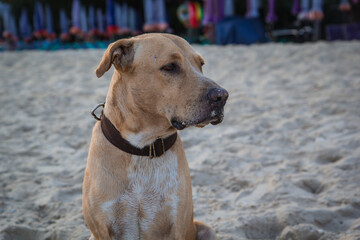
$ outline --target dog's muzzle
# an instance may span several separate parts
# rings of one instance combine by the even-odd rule
[[[225,105],[229,95],[227,91],[223,88],[213,88],[211,89],[210,89],[207,95],[207,98],[209,102],[211,111],[210,114],[209,121],[212,125],[216,125],[222,122],[224,115],[224,105]]]
[[[229,95],[227,91],[225,89],[221,88],[214,88],[210,89],[207,95],[207,98],[211,105],[214,106],[218,106],[223,107],[225,104],[227,100]]]
[[[214,125],[221,123],[224,117],[224,105],[225,105],[229,95],[225,89],[218,87],[212,88],[207,92],[206,97],[206,103],[201,115],[198,118],[191,121],[182,121],[174,117],[171,122],[173,127],[177,129],[177,130],[181,130],[189,126],[193,125],[199,127],[203,127],[210,123]]]

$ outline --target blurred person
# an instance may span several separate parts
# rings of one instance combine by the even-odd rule
[[[165,32],[168,28],[169,26],[166,20],[165,4],[164,0],[143,0],[144,10],[145,19],[145,23],[143,27],[144,32]]]

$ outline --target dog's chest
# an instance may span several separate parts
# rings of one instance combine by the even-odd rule
[[[120,239],[137,239],[148,231],[158,230],[156,228],[171,228],[177,214],[179,177],[178,176],[178,165],[177,156],[169,150],[162,157],[150,159],[142,157],[134,156],[127,170],[127,180],[128,182],[126,190],[116,199],[104,203],[102,207],[104,212],[106,212],[114,235],[118,235]],[[158,226],[164,224],[169,226]]]

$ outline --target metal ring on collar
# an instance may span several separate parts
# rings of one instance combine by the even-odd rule
[[[92,110],[91,113],[94,118],[99,121],[101,120],[101,117],[96,116],[95,112],[99,107],[103,107],[104,108],[105,103],[99,103],[101,104],[97,104]]]

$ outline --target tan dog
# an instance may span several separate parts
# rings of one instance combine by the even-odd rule
[[[186,41],[179,37],[167,34],[146,34],[134,38],[120,40],[109,45],[95,73],[99,78],[114,65],[115,69],[108,92],[103,113],[129,143],[138,148],[149,146],[159,138],[163,139],[189,126],[203,127],[209,123],[218,124],[223,120],[223,108],[228,96],[227,92],[202,74],[203,60]],[[127,153],[114,146],[104,135],[101,122],[97,122],[94,127],[85,174],[83,186],[83,209],[85,220],[92,233],[91,239],[101,240],[106,239],[216,239],[214,231],[206,225],[193,220],[193,206],[191,181],[188,165],[179,135],[172,147],[159,157],[138,156]]]

